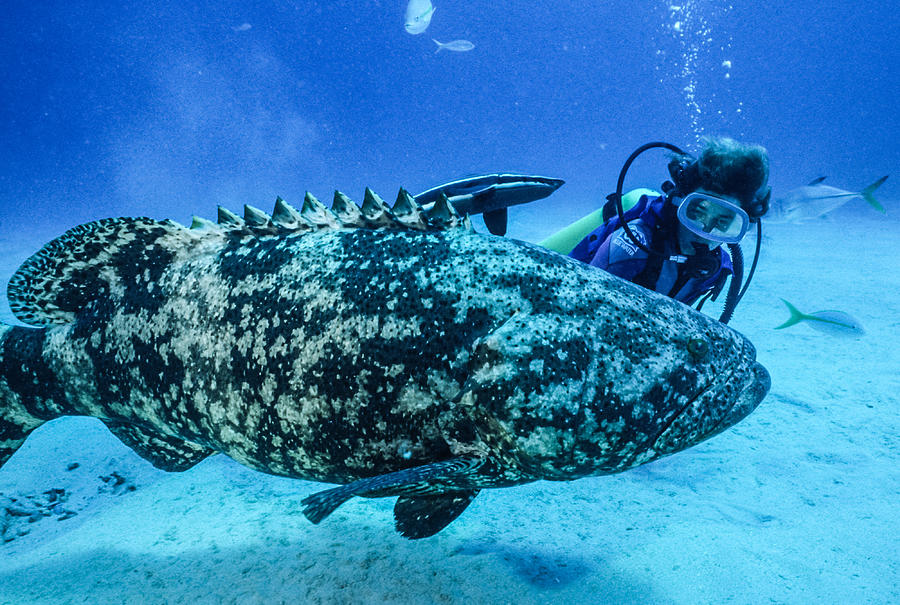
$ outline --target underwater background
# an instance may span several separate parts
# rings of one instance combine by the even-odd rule
[[[428,31],[411,36],[403,28],[405,2],[152,2],[121,8],[87,2],[10,2],[0,22],[0,130],[0,228],[5,235],[38,230],[53,238],[59,225],[72,225],[102,216],[143,214],[189,222],[191,214],[211,215],[216,203],[237,209],[246,202],[267,209],[276,195],[299,202],[306,189],[326,200],[336,187],[357,199],[366,185],[391,198],[401,184],[413,193],[465,174],[513,170],[563,178],[568,184],[535,211],[546,217],[577,203],[593,206],[614,187],[620,164],[637,145],[659,139],[696,151],[698,136],[723,134],[766,145],[772,160],[771,182],[777,193],[826,175],[832,185],[856,191],[900,165],[898,9],[894,3],[733,2],[438,2]],[[656,186],[666,177],[662,159],[636,163],[633,183]],[[436,51],[432,40],[469,39],[476,46],[471,52]],[[900,185],[889,179],[881,196],[897,198]]]
[[[807,223],[764,226],[760,268],[731,325],[752,339],[773,378],[772,392],[759,408],[737,427],[691,450],[620,475],[486,492],[454,524],[433,539],[409,543],[392,532],[389,501],[354,500],[317,527],[301,516],[299,501],[320,485],[257,474],[220,455],[182,474],[162,474],[131,452],[94,419],[63,419],[46,424],[0,471],[0,497],[40,498],[54,488],[67,492],[72,517],[51,516],[27,527],[7,512],[2,530],[15,526],[15,538],[0,544],[0,603],[436,603],[900,603],[900,352],[900,262],[900,7],[886,0],[858,3],[701,1],[504,2],[436,0],[427,31],[413,36],[403,28],[407,2],[161,2],[128,4],[6,1],[0,27],[0,280],[4,285],[22,261],[71,226],[111,216],[151,216],[190,224],[192,215],[214,218],[218,204],[239,212],[246,202],[269,212],[277,194],[298,206],[307,190],[326,201],[337,188],[359,202],[367,185],[391,201],[400,185],[415,193],[465,174],[511,171],[565,179],[566,184],[547,199],[510,209],[509,237],[535,242],[599,207],[632,150],[657,139],[697,152],[703,135],[728,135],[769,149],[773,198],[823,175],[834,186],[855,192],[889,174],[876,196],[886,210],[881,215],[859,199]],[[849,338],[817,332],[804,325],[773,331],[787,316],[782,297],[804,310],[838,309],[858,319],[866,333]],[[630,170],[627,185],[657,187],[667,176],[663,152],[648,152]],[[471,51],[439,51],[432,41],[470,40]],[[0,319],[15,324],[4,297]]]

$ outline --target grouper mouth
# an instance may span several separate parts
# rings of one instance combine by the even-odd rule
[[[750,414],[762,401],[771,387],[771,378],[766,368],[759,363],[754,361],[749,370],[750,377],[745,384],[735,403],[719,423],[714,433],[720,432],[732,426]]]
[[[771,378],[766,368],[755,360],[755,352],[749,343],[745,341],[743,358],[735,364],[725,376],[709,384],[686,405],[678,413],[653,442],[652,450],[661,455],[681,450],[711,437],[731,427],[747,416],[762,402],[771,385]]]

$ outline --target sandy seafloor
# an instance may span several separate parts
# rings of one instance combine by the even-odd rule
[[[845,211],[838,218],[801,225],[767,225],[760,269],[731,326],[750,336],[774,383],[763,405],[736,427],[690,450],[623,474],[564,483],[543,482],[512,489],[484,491],[459,519],[433,538],[409,542],[393,532],[392,500],[352,499],[317,527],[300,513],[300,499],[327,486],[263,475],[218,455],[179,475],[157,471],[120,443],[94,418],[65,418],[41,426],[0,472],[0,504],[49,513],[28,517],[3,513],[7,537],[27,532],[0,546],[0,603],[680,603],[900,603],[900,260],[900,223],[895,215]],[[778,298],[785,297],[805,311],[835,308],[854,315],[868,331],[861,339],[837,338],[800,325],[781,331],[772,330],[789,315]],[[510,235],[535,241],[575,216],[541,217],[539,208],[516,211]],[[44,243],[5,240],[0,275],[4,283],[20,261]]]

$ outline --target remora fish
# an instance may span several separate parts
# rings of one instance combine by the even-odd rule
[[[453,207],[461,214],[474,215],[482,213],[485,224],[490,232],[496,235],[505,235],[508,221],[507,207],[515,205],[524,204],[547,197],[564,184],[564,180],[545,177],[506,173],[498,173],[466,177],[445,183],[427,190],[413,197],[426,211],[431,208],[441,195],[446,195]]]
[[[525,174],[499,173],[465,177],[425,190],[414,197],[417,203],[422,205],[424,210],[429,211],[441,196],[445,196],[460,214],[481,214],[488,231],[496,235],[506,235],[507,217],[507,208],[543,199],[564,185],[566,181],[539,176],[529,176]]]
[[[475,46],[473,43],[467,40],[454,40],[446,43],[442,43],[437,40],[433,39],[438,47],[435,52],[439,52],[442,50],[447,50],[459,52],[464,52],[473,50]]]
[[[886,211],[874,196],[874,192],[889,176],[884,176],[859,192],[852,192],[821,184],[826,177],[817,178],[808,185],[790,190],[783,198],[774,200],[764,218],[768,222],[776,223],[781,222],[800,222],[818,218],[842,206],[853,199],[862,198],[875,209],[883,213]]]
[[[434,14],[435,10],[430,0],[409,0],[405,14],[405,28],[408,33],[415,35],[420,34],[426,31]]]
[[[344,485],[305,498],[305,514],[316,524],[348,498],[399,496],[394,509],[397,530],[411,539],[433,535],[457,517],[481,489],[618,472],[691,446],[737,423],[762,401],[770,380],[745,337],[682,304],[538,246],[476,233],[443,199],[426,215],[403,189],[392,209],[368,190],[361,209],[338,192],[330,211],[308,193],[300,213],[279,199],[272,217],[246,206],[243,219],[220,207],[218,225],[196,218],[192,230],[172,222],[140,218],[105,219],[71,229],[30,258],[9,281],[10,306],[18,318],[39,328],[0,326],[0,462],[5,462],[38,425],[63,415],[97,416],[125,443],[160,469],[184,470],[217,451],[261,472]]]

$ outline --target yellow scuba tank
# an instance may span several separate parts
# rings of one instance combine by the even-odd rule
[[[538,245],[563,254],[569,254],[579,242],[603,223],[602,207],[556,232],[538,243]],[[642,188],[636,188],[622,195],[623,211],[627,211],[634,206],[643,194],[652,197],[658,197],[661,193],[652,189]]]

